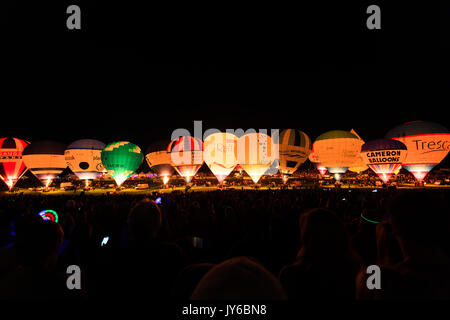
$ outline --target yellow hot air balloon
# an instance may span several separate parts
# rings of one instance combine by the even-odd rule
[[[204,147],[203,156],[205,162],[221,184],[237,165],[237,138],[234,134],[221,132],[219,133],[214,133],[205,138],[203,146]]]
[[[355,161],[348,169],[348,171],[354,172],[359,174],[360,173],[368,169],[368,167],[365,163],[363,158],[361,156],[357,156]],[[364,140],[358,135],[354,129],[351,129],[350,132],[356,136],[361,140],[362,144],[364,144]]]
[[[313,145],[313,151],[318,157],[320,159],[320,163],[326,167],[329,172],[335,175],[336,180],[339,180],[342,174],[346,172],[358,158],[363,142],[359,137],[349,131],[339,130],[332,130],[321,135],[316,139]]]
[[[279,136],[278,142],[279,154],[279,164],[278,169],[283,176],[283,182],[286,183],[288,179],[288,176],[293,174],[298,168],[301,164],[305,162],[309,155],[311,151],[311,146],[312,146],[310,138],[303,132],[299,130],[293,129],[286,129],[281,132]]]
[[[256,184],[270,167],[274,160],[278,158],[278,147],[272,143],[272,139],[267,135],[263,133],[249,133],[244,135],[238,139],[238,162]]]

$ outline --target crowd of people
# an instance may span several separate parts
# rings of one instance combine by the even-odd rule
[[[20,193],[0,196],[0,297],[8,299],[36,298],[41,299],[59,299],[148,298],[176,301],[230,299],[296,300],[301,299],[450,299],[450,214],[447,201],[449,190],[408,190],[380,189],[376,192],[360,189],[310,189],[268,190],[221,190],[205,192],[175,192],[165,194],[133,195],[124,193],[96,195],[81,194],[51,195],[26,195]],[[367,268],[376,264],[381,270],[381,290],[370,290],[367,286]],[[81,268],[81,289],[70,290],[67,286],[67,268],[70,264]],[[45,209],[52,209],[58,213],[58,222],[45,221],[37,213]]]

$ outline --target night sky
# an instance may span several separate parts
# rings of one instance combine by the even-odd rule
[[[302,12],[287,8],[262,8],[256,12],[223,8],[206,17],[192,7],[192,12],[181,8],[156,14],[158,8],[146,11],[125,7],[100,10],[99,2],[73,1],[81,5],[87,25],[78,35],[65,30],[64,2],[58,6],[28,7],[29,12],[12,2],[6,5],[10,11],[2,22],[7,34],[2,51],[2,120],[0,134],[29,140],[52,139],[67,143],[83,138],[95,138],[103,141],[128,140],[137,144],[143,149],[156,140],[169,139],[172,130],[180,127],[193,130],[193,120],[203,120],[203,129],[252,128],[298,128],[314,139],[323,132],[334,129],[355,130],[365,141],[382,137],[390,129],[406,121],[429,120],[450,127],[446,113],[449,101],[449,87],[446,27],[436,8],[382,6],[382,30],[372,32],[365,29],[365,5],[337,7],[304,7]]]

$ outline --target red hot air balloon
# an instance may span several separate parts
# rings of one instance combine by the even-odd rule
[[[167,149],[171,156],[172,165],[175,169],[184,179],[188,184],[192,178],[197,172],[203,163],[203,142],[199,138],[195,138],[190,136],[182,136],[177,139],[171,141]]]
[[[20,139],[14,138],[0,138],[0,178],[6,183],[10,190],[26,171],[26,167],[23,161],[22,156],[23,151],[25,147],[29,145],[29,142]]]
[[[412,121],[396,127],[388,132],[385,137],[400,141],[406,145],[408,152],[405,160],[402,166],[411,173],[413,174],[417,181],[421,182],[430,171],[446,157],[450,150],[450,131],[445,127],[439,124],[425,121]]]

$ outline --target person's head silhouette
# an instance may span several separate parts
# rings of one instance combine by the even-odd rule
[[[285,293],[277,278],[261,265],[253,259],[246,257],[237,257],[225,261],[215,266],[200,280],[191,297],[192,300],[216,300],[239,299],[246,299],[281,300],[286,298]]]
[[[40,269],[50,269],[56,264],[58,252],[63,242],[64,234],[62,229],[58,223],[39,219],[26,223],[17,233],[16,245],[19,262],[22,266]]]
[[[156,237],[161,226],[162,220],[162,215],[160,210],[158,206],[152,201],[145,199],[138,202],[131,210],[128,217],[128,228],[132,236],[138,241],[144,241],[152,239]]]

